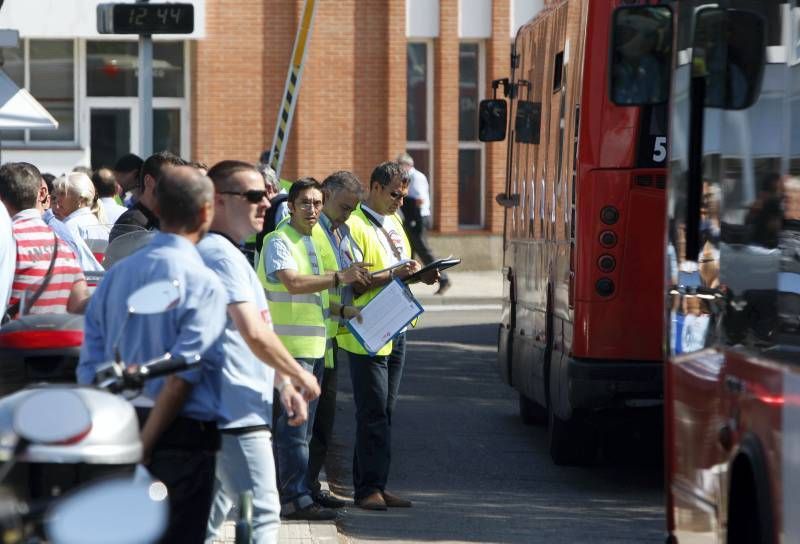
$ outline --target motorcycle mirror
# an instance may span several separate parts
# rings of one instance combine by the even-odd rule
[[[164,312],[176,306],[180,299],[180,283],[176,280],[163,280],[148,284],[136,290],[128,297],[127,302],[129,314],[155,314]]]
[[[92,425],[91,413],[81,397],[72,391],[61,389],[42,389],[34,392],[27,396],[14,411],[13,428],[16,434],[28,442],[34,444],[46,444],[67,443],[78,440],[90,432]]]
[[[48,514],[45,524],[45,530],[50,541],[56,544],[106,544],[110,542],[117,544],[137,544],[154,542],[162,536],[167,524],[168,506],[166,487],[160,482],[135,481],[129,478],[115,478],[85,487],[67,496],[53,507]]]

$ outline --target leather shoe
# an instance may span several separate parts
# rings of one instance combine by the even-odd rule
[[[443,279],[439,281],[439,286],[437,290],[434,294],[437,295],[442,295],[447,291],[450,289],[451,285],[450,281],[447,279]]]
[[[315,503],[312,504],[304,508],[295,511],[290,514],[284,515],[282,517],[288,520],[326,521],[331,520],[335,520],[339,515],[333,510],[321,507]]]
[[[355,501],[356,506],[366,510],[383,511],[387,510],[387,504],[381,492],[377,491],[373,493]]]
[[[344,507],[347,504],[345,500],[340,499],[327,491],[320,491],[319,493],[312,496],[315,503],[322,507],[335,509]]]
[[[407,508],[412,506],[412,502],[410,500],[399,497],[387,491],[383,491],[382,493],[385,504],[389,507],[394,507]]]

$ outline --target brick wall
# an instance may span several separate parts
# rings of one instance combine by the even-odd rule
[[[440,232],[445,233],[458,231],[458,91],[459,48],[458,25],[458,0],[440,0],[440,20],[439,37],[434,40],[434,125],[433,130],[434,176],[436,186],[434,207],[436,215],[435,222]]]
[[[334,170],[351,168],[366,183],[373,167],[380,162],[391,158],[404,149],[406,104],[405,87],[405,11],[403,3],[390,0],[344,0],[335,2],[318,1],[296,110],[281,176],[292,179],[302,175],[312,175],[321,179]],[[211,163],[227,157],[253,161],[271,144],[298,22],[304,5],[303,0],[208,0],[207,5],[207,38],[195,45],[192,120],[193,156]]]
[[[406,116],[406,65],[405,2],[401,0],[342,0],[333,2],[319,0],[297,106],[282,173],[288,179],[310,174],[321,179],[336,169],[351,169],[366,183],[373,166],[394,156],[405,148]],[[231,158],[255,161],[271,143],[303,0],[206,0],[206,38],[193,44],[191,133],[193,158],[211,163]],[[440,0],[440,35],[433,42],[434,69],[433,164],[435,222],[440,233],[458,233],[458,0]],[[491,95],[490,80],[509,76],[509,36],[510,0],[492,1],[492,38],[486,41],[487,96]],[[486,231],[502,233],[503,210],[494,202],[494,195],[504,190],[506,146],[503,142],[486,145]]]

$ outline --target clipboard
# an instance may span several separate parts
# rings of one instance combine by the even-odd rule
[[[359,323],[356,318],[349,319],[345,324],[348,329],[370,355],[374,355],[404,329],[425,310],[402,281],[395,279],[384,287],[361,311],[363,322]]]
[[[415,273],[407,277],[404,281],[408,284],[420,281],[422,276],[429,271],[436,269],[440,271],[453,267],[461,263],[461,259],[459,258],[448,257],[444,259],[439,259],[432,262],[425,266]]]

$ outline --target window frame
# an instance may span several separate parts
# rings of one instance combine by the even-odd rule
[[[73,64],[73,132],[71,140],[48,140],[44,139],[32,140],[30,136],[31,129],[22,129],[24,135],[22,140],[8,140],[3,138],[2,132],[0,132],[0,145],[4,149],[10,150],[19,149],[74,149],[79,146],[80,139],[79,137],[81,120],[80,116],[81,88],[81,73],[82,65],[78,43],[79,40],[72,38],[59,39],[35,38],[19,38],[22,45],[23,63],[23,75],[24,83],[22,87],[27,90],[30,86],[30,40],[45,41],[68,41],[72,42]]]
[[[435,178],[434,174],[435,168],[435,159],[433,150],[434,102],[434,39],[406,39],[406,59],[408,54],[408,44],[426,44],[426,129],[425,140],[408,140],[406,135],[406,150],[413,150],[428,151],[428,172],[424,172],[428,179],[429,187],[432,227],[436,223],[434,211]],[[406,79],[406,93],[408,90],[408,83]],[[406,74],[408,69],[406,60]]]
[[[466,141],[458,140],[458,154],[462,150],[479,150],[480,164],[480,219],[479,224],[475,225],[463,224],[459,222],[458,226],[459,230],[485,230],[486,226],[486,160],[485,143],[479,141],[477,138],[473,141]],[[486,51],[485,40],[477,39],[463,39],[459,41],[459,55],[461,44],[477,44],[478,48],[478,79],[477,84],[478,94],[477,98],[478,102],[486,98]]]

